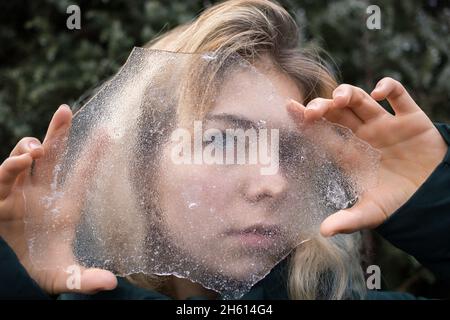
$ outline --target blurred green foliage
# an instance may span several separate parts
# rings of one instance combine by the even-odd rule
[[[31,135],[42,137],[52,113],[61,103],[73,104],[80,97],[111,75],[122,65],[133,46],[141,46],[156,35],[196,16],[201,10],[215,2],[187,0],[180,1],[110,0],[77,1],[57,0],[19,1],[2,1],[0,6],[0,155],[2,159],[20,137]],[[368,90],[383,76],[391,76],[403,82],[430,117],[436,121],[448,121],[450,117],[450,36],[450,9],[444,1],[399,1],[313,0],[286,0],[281,2],[295,17],[303,32],[303,41],[313,41],[326,49],[340,72],[341,81],[358,85]],[[368,30],[365,23],[368,16],[366,9],[369,4],[376,4],[381,8],[382,30]],[[81,9],[81,30],[70,30],[66,28],[67,6],[76,3]]]
[[[133,46],[141,46],[156,35],[191,19],[216,1],[179,0],[175,1],[115,0],[49,0],[31,1],[18,0],[0,2],[0,159],[4,159],[18,140],[25,136],[43,137],[52,114],[61,103],[72,105],[81,103],[84,93],[88,93],[104,80],[114,74],[125,61]],[[383,76],[391,76],[401,81],[409,90],[418,103],[434,121],[450,122],[450,10],[449,1],[431,0],[416,1],[298,0],[280,1],[294,16],[301,28],[304,43],[313,41],[330,53],[328,60],[342,82],[352,83],[369,91]],[[431,277],[402,253],[397,252],[378,239],[371,260],[380,264],[384,274],[393,275],[385,281],[385,288],[412,290],[415,294],[438,295],[445,291],[436,287]],[[366,8],[371,4],[377,4],[381,10],[381,30],[370,30],[366,28]],[[81,30],[69,30],[66,26],[67,15],[66,10],[70,4],[77,4],[81,9]],[[402,266],[395,269],[394,264]]]

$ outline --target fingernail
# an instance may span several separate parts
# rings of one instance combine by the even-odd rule
[[[374,91],[377,90],[378,91],[379,89],[380,91],[383,86],[384,85],[380,82],[381,83],[378,83],[374,89]]]
[[[311,109],[315,110],[319,109],[319,105],[315,102],[312,102],[307,105],[307,109]]]
[[[335,97],[340,97],[344,96],[344,91],[343,93],[342,89],[337,89],[336,91],[335,89],[334,96]]]
[[[295,104],[293,101],[294,100],[289,100],[287,103],[287,107],[291,109],[296,109],[296,105]]]
[[[68,105],[65,104],[63,104],[59,106],[58,110],[65,108],[71,109],[70,108]]]
[[[30,148],[32,149],[36,149],[41,147],[41,144],[39,142],[35,141],[31,141],[29,144]]]

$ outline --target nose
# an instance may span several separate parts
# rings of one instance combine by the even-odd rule
[[[247,170],[254,172],[248,178],[244,185],[245,187],[244,194],[247,201],[254,203],[262,201],[278,201],[284,198],[286,195],[288,187],[288,182],[281,169],[276,174],[270,175],[261,175],[258,170]]]

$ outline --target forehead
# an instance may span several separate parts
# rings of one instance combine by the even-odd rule
[[[240,70],[231,73],[225,79],[210,115],[226,113],[227,114],[237,115],[255,121],[263,121],[267,126],[271,127],[286,128],[293,129],[295,125],[286,108],[286,104],[290,98],[298,101],[302,101],[302,96],[295,82],[288,76],[268,64],[261,64],[261,63],[252,68]]]

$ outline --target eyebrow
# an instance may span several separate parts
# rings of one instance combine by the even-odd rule
[[[239,128],[250,129],[248,128],[260,129],[265,126],[240,115],[234,114],[222,113],[217,114],[209,114],[205,116],[205,120],[212,121],[221,121],[231,123],[234,127]],[[303,135],[300,133],[287,131],[280,128],[280,139],[283,143],[288,145],[295,141],[298,141],[298,139],[303,139]]]
[[[249,119],[239,115],[229,114],[225,113],[222,113],[218,114],[210,114],[205,117],[206,120],[214,120],[232,123],[235,127],[248,129],[251,128],[257,129],[262,127],[262,125]]]

